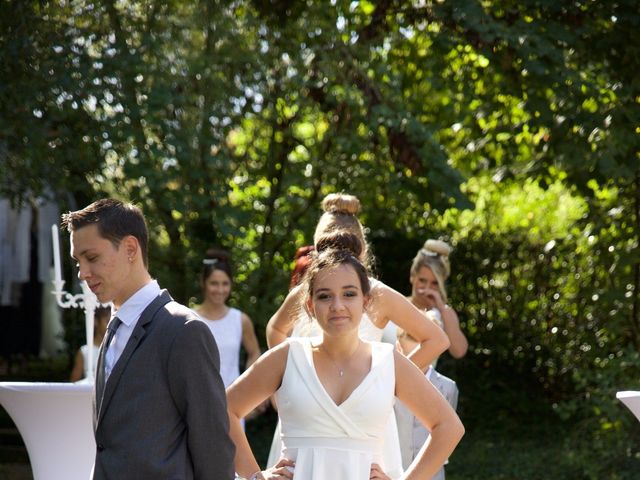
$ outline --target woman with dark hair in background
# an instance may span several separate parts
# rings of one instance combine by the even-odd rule
[[[203,293],[203,303],[195,310],[210,329],[217,343],[220,355],[220,373],[226,389],[240,374],[240,355],[242,346],[246,353],[245,370],[259,357],[261,353],[254,326],[248,315],[235,308],[228,306],[227,302],[231,294],[232,282],[232,269],[229,255],[222,250],[210,249],[204,259],[201,280],[201,285]],[[261,406],[260,412],[265,409]]]

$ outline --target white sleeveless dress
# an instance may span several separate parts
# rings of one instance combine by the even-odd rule
[[[200,316],[201,320],[208,326],[214,337],[220,354],[220,372],[225,388],[229,386],[240,374],[240,355],[242,336],[242,312],[234,308],[230,308],[225,316],[217,320],[211,320],[204,317]]]
[[[401,463],[400,445],[395,415],[391,415],[388,420],[386,428],[384,451],[385,463],[391,465]],[[305,317],[298,319],[292,333],[291,338],[307,338],[322,335],[322,331],[317,322],[305,314]],[[373,323],[366,313],[364,313],[359,326],[359,336],[363,341],[378,342],[382,339],[383,331]],[[276,426],[266,466],[271,467],[275,465],[282,455],[282,444],[280,436],[280,420]],[[384,284],[378,280],[373,278],[369,278],[372,291],[377,286]]]
[[[378,463],[389,476],[394,479],[402,475],[401,463],[389,464],[384,456],[385,438],[389,418],[393,416],[395,381],[395,371],[392,345],[372,342],[372,362],[370,372],[343,403],[338,405],[334,402],[324,388],[318,377],[314,366],[310,338],[293,338],[288,340],[289,348],[287,363],[281,386],[276,393],[281,421],[282,456],[296,461],[293,480],[368,480],[372,463]]]

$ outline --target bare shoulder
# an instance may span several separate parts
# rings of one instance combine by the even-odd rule
[[[263,377],[271,377],[273,376],[281,378],[284,372],[287,361],[290,345],[290,341],[286,341],[264,352],[247,370],[245,374],[250,373],[254,375],[258,374],[258,378]]]
[[[371,319],[375,322],[378,327],[383,328],[392,315],[398,313],[398,308],[403,308],[406,301],[405,297],[396,290],[378,280],[371,282]]]
[[[371,282],[371,293],[373,298],[378,299],[382,301],[387,301],[400,298],[406,298],[396,290],[382,282],[383,281],[375,280]]]
[[[266,351],[261,355],[260,360],[265,360],[268,362],[285,362],[287,358],[289,352],[290,346],[290,339],[271,348]]]

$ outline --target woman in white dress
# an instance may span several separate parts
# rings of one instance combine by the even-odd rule
[[[259,357],[261,353],[253,324],[249,316],[237,309],[227,305],[232,285],[232,271],[229,257],[224,251],[212,249],[207,252],[207,257],[203,261],[201,284],[203,292],[203,301],[196,311],[212,332],[217,344],[220,355],[220,373],[225,387],[229,386],[240,374],[240,357],[241,347],[244,347],[246,354],[245,368],[249,367]]]
[[[438,326],[430,322],[425,322],[423,314],[410,303],[404,295],[389,287],[382,282],[371,278],[370,282],[371,286],[370,305],[360,324],[360,337],[368,341],[380,341],[385,327],[391,319],[418,340],[417,345],[407,356],[420,368],[425,368],[436,358],[448,348],[449,344],[446,336]],[[360,259],[367,268],[372,264],[364,229],[357,216],[360,210],[360,202],[355,196],[344,194],[329,194],[322,201],[323,213],[318,222],[314,235],[314,244],[318,252],[324,248],[323,243],[331,243],[331,236],[343,233],[349,233],[355,237]],[[284,341],[290,336],[311,336],[320,334],[320,327],[300,306],[304,292],[300,285],[292,288],[281,306],[268,322],[266,336],[269,347],[273,347]],[[390,460],[400,455],[397,430],[395,418],[392,418],[387,428],[387,444],[385,448],[385,456]],[[279,425],[275,430],[268,462],[269,467],[280,457],[281,445],[279,438]]]
[[[414,257],[410,271],[410,280],[412,291],[409,300],[430,319],[438,324],[448,336],[450,342],[449,353],[453,358],[462,358],[468,350],[468,342],[460,327],[458,316],[454,309],[448,305],[445,283],[450,274],[449,255],[452,249],[447,243],[439,240],[429,239]],[[411,463],[429,437],[429,433],[418,419],[414,417],[402,403],[398,402],[395,406],[403,463],[405,466]],[[457,387],[453,381],[435,371],[437,358],[424,373],[436,385],[455,408],[458,396]],[[398,342],[403,352],[410,352],[416,347],[416,341],[409,333],[398,329]],[[431,480],[445,480],[444,467]]]
[[[351,251],[330,249],[322,252],[314,260],[305,276],[303,304],[321,328],[322,336],[309,338],[292,338],[265,353],[227,389],[231,436],[236,446],[235,467],[240,476],[247,479],[342,480],[396,479],[407,480],[432,477],[462,437],[464,428],[453,410],[415,366],[389,344],[365,341],[360,338],[358,330],[364,311],[371,304],[371,292],[366,269]],[[403,400],[432,432],[432,439],[405,473],[399,464],[387,466],[383,454],[384,434],[388,419],[392,415],[394,395]],[[254,407],[275,392],[282,424],[283,458],[273,467],[261,472],[239,420]]]

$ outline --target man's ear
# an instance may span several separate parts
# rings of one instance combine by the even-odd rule
[[[132,235],[128,235],[122,239],[122,245],[127,256],[130,262],[136,259],[136,258],[140,253],[140,249],[138,239]]]

